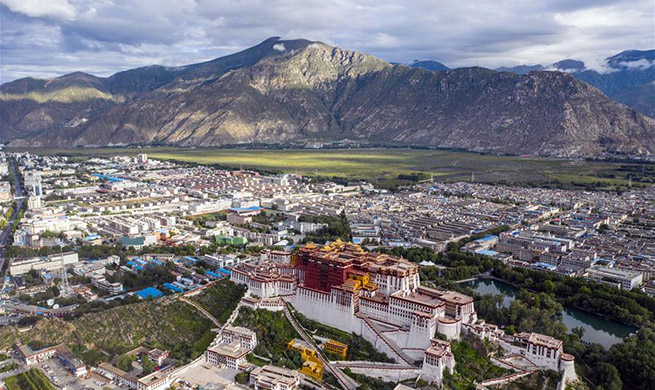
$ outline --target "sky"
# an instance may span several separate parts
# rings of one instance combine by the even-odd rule
[[[176,66],[204,61],[245,49],[273,36],[285,39],[303,38],[320,41],[346,49],[362,51],[392,62],[409,63],[415,60],[435,59],[450,67],[481,66],[492,68],[522,64],[549,64],[568,57],[582,60],[591,68],[602,69],[604,58],[628,49],[655,49],[655,0],[431,0],[79,0],[0,0],[0,84],[22,77],[53,77],[75,71],[82,71],[101,76],[108,76],[118,71],[154,64]]]

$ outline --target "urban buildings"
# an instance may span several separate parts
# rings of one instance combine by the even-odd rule
[[[75,312],[75,305],[63,307],[17,300],[19,294],[30,299],[58,284],[63,265],[77,285],[69,290],[89,301],[134,296],[150,299],[170,294],[175,297],[224,278],[247,286],[250,294],[241,305],[264,310],[293,310],[317,322],[360,335],[406,370],[438,384],[446,371],[454,371],[452,341],[471,336],[500,344],[510,354],[522,355],[537,367],[559,370],[571,381],[573,357],[563,353],[560,342],[538,334],[511,335],[478,317],[472,297],[420,284],[419,268],[437,265],[422,259],[405,259],[377,252],[379,246],[389,253],[396,247],[428,247],[441,252],[460,239],[472,240],[460,249],[512,265],[571,275],[625,289],[641,289],[654,295],[655,247],[652,204],[655,194],[652,189],[633,190],[621,195],[466,183],[423,183],[392,193],[355,183],[345,185],[307,180],[297,175],[266,175],[243,170],[233,171],[204,167],[190,167],[148,158],[146,162],[120,156],[88,160],[83,167],[60,157],[21,156],[16,157],[34,199],[39,192],[43,204],[29,203],[12,239],[25,252],[41,250],[54,253],[56,245],[87,249],[104,246],[120,257],[85,249],[79,259],[75,253],[13,259],[5,290],[8,324],[26,316],[62,316]],[[226,326],[204,355],[205,362],[233,370],[252,370],[245,357],[257,347],[257,335],[248,329]],[[170,281],[134,288],[116,281],[122,276],[141,278],[155,266],[172,271]],[[343,222],[358,245],[329,238],[328,245],[304,244],[313,237],[326,237],[336,221]],[[346,344],[322,339],[313,346],[303,346],[302,351],[329,352],[331,358],[344,358],[352,353]],[[165,386],[157,374],[145,383],[104,365],[105,373],[126,386]],[[304,373],[318,376],[318,362],[304,358]],[[263,373],[259,386],[274,386],[276,375]],[[281,375],[278,386],[286,386],[286,376]],[[142,255],[127,254],[132,247]],[[300,342],[290,346],[300,351]],[[189,251],[197,255],[175,255]]]

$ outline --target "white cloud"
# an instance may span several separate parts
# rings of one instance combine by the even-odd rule
[[[653,67],[655,67],[655,61],[649,61],[645,59],[639,59],[641,60],[631,61],[622,61],[617,64],[620,67],[622,67],[630,69],[647,69]]]
[[[279,44],[274,44],[272,47],[273,49],[278,51],[283,52],[286,50],[284,44],[282,43],[277,43]]]
[[[27,16],[36,18],[43,17],[48,17],[59,20],[72,20],[75,18],[76,12],[75,8],[66,0],[3,0],[3,4],[7,6],[11,11],[23,14]]]
[[[176,66],[208,60],[246,48],[273,36],[280,36],[284,39],[303,38],[320,41],[343,48],[363,51],[388,61],[408,63],[415,59],[435,59],[451,67],[475,65],[489,67],[521,64],[548,64],[567,58],[581,59],[591,68],[602,68],[605,58],[627,49],[652,49],[655,32],[652,0],[551,0],[544,2],[505,0],[501,2],[432,0],[286,0],[0,0],[0,52],[2,59],[0,78],[4,81],[28,75],[61,74],[81,69],[105,76],[118,71],[149,64]]]

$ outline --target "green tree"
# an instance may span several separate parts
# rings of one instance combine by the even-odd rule
[[[621,390],[624,388],[618,371],[616,367],[611,364],[604,362],[597,364],[594,371],[595,371],[596,382],[598,386],[597,389],[608,390]]]
[[[555,283],[553,281],[549,280],[545,280],[543,283],[543,289],[546,293],[550,294],[554,293],[557,287]]]
[[[235,381],[240,384],[245,385],[247,385],[249,382],[249,378],[250,374],[247,372],[240,372],[235,375]]]
[[[135,360],[133,355],[123,354],[118,357],[115,364],[116,367],[126,372],[129,372],[132,368],[132,362]]]
[[[150,373],[154,372],[155,368],[155,363],[149,359],[148,355],[144,353],[143,352],[140,356],[141,361],[141,365],[143,369],[143,374],[146,375],[150,374]]]

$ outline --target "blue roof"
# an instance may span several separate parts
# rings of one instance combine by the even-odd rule
[[[145,237],[133,237],[135,238],[129,237],[121,237],[121,244],[124,246],[131,246],[135,245],[140,246],[145,244]]]
[[[535,266],[552,270],[555,270],[557,267],[551,264],[541,262],[533,264],[535,265]]]
[[[185,256],[184,259],[188,261],[195,262],[199,261],[198,260],[197,258],[190,256]]]
[[[217,271],[223,273],[227,275],[231,275],[231,271],[223,268],[219,268],[218,270],[217,268]]]
[[[204,273],[215,278],[222,278],[223,276],[223,275],[215,273],[216,272],[209,271],[207,271]]]
[[[124,179],[113,177],[112,177],[105,175],[96,173],[92,175],[101,179],[105,179],[112,182],[120,182],[124,181]]]
[[[263,209],[263,207],[257,206],[250,206],[252,207],[242,208],[236,208],[232,207],[228,209],[231,211],[237,211],[235,212],[244,211],[258,211]]]
[[[498,254],[498,252],[492,250],[488,250],[482,249],[475,252],[478,254],[488,256],[493,256]]]
[[[164,295],[163,294],[160,290],[159,290],[153,287],[148,287],[144,289],[137,292],[136,295],[137,295],[143,299],[154,298],[158,298]]]
[[[184,292],[184,290],[172,284],[167,282],[168,283],[164,283],[163,286],[173,291],[178,292]]]
[[[493,235],[488,235],[486,236],[481,238],[474,241],[481,242],[485,242],[493,239],[497,237]]]

